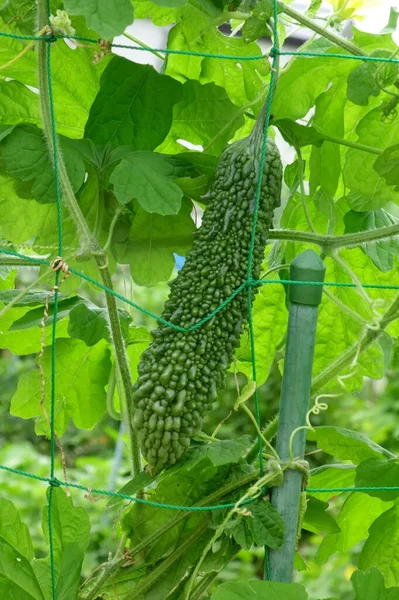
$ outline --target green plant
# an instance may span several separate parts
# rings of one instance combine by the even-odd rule
[[[264,581],[212,584],[242,548],[281,546],[284,522],[268,501],[267,487],[279,485],[284,470],[302,460],[281,464],[271,445],[277,423],[260,422],[257,406],[272,367],[282,369],[285,353],[287,266],[303,249],[316,246],[325,262],[327,287],[320,310],[313,375],[314,413],[320,409],[324,395],[333,398],[361,389],[364,376],[378,379],[396,369],[399,306],[397,260],[397,114],[398,62],[391,34],[398,16],[394,10],[386,31],[376,37],[356,30],[350,42],[336,32],[345,12],[342,4],[324,26],[313,20],[321,4],[313,1],[306,16],[278,2],[279,30],[272,1],[227,5],[204,1],[163,6],[138,0],[50,2],[53,17],[49,22],[45,0],[37,1],[39,38],[34,36],[34,0],[22,4],[11,0],[1,9],[2,73],[0,103],[1,199],[0,307],[1,346],[15,355],[21,375],[11,401],[11,416],[34,421],[36,434],[47,437],[63,451],[46,478],[41,463],[36,478],[50,484],[42,525],[44,541],[37,527],[32,528],[37,554],[26,526],[10,498],[3,497],[0,521],[0,589],[4,598],[96,598],[195,599],[256,598],[269,594],[279,598],[308,598],[303,584]],[[232,363],[235,340],[214,320],[194,335],[210,334],[212,345],[206,356],[211,372],[226,348],[223,372],[229,367],[239,417],[235,422],[234,400],[218,422],[210,411],[204,425],[210,435],[198,433],[187,451],[173,466],[154,475],[144,471],[135,432],[131,426],[135,410],[133,383],[137,380],[140,358],[150,345],[153,313],[137,318],[137,297],[129,296],[128,283],[157,290],[161,300],[174,269],[174,253],[188,254],[187,266],[177,280],[163,317],[179,327],[193,325],[238,289],[236,299],[218,313],[221,322],[238,307],[237,322],[246,317],[245,287],[250,300],[255,287],[258,291]],[[352,576],[354,599],[380,598],[390,600],[398,596],[398,467],[395,442],[389,439],[389,451],[362,434],[327,422],[309,433],[309,442],[338,462],[312,468],[302,529],[323,537],[315,559],[321,564],[355,547],[359,570]],[[232,155],[238,147],[248,153],[248,138],[256,120],[262,126],[265,97],[273,115],[271,135],[281,135],[297,154],[292,164],[284,164],[284,201],[263,253],[272,210],[261,205],[253,266],[247,264],[252,219],[242,217],[242,247],[234,246],[237,237],[222,236],[227,245],[192,242],[195,225],[191,212],[205,211],[203,228],[217,227],[230,216],[214,203],[219,181],[226,183],[227,211],[239,196],[233,177],[245,187],[248,175],[240,168],[233,173]],[[125,422],[130,474],[118,495],[90,481],[70,481],[66,430],[92,430],[107,413]],[[163,62],[162,71],[113,55],[109,42],[132,22],[133,7],[136,19],[150,17],[155,25],[171,24],[166,52],[154,51]],[[87,511],[81,504],[97,499],[114,517],[118,549],[83,582],[81,576],[89,542],[89,511],[96,520],[101,509]],[[212,247],[223,268],[232,257],[229,287],[208,292],[211,297],[197,316],[192,306],[201,278],[193,278],[194,289],[182,294],[186,276],[205,266],[204,252]],[[315,36],[279,71],[280,43],[291,20],[313,29]],[[265,191],[277,201],[279,171],[269,142],[266,149]],[[273,31],[272,63],[261,53],[257,39]],[[7,477],[26,476],[24,462],[1,467]],[[258,138],[247,168],[251,175],[261,163]],[[21,267],[34,266],[37,279],[21,286]],[[257,428],[225,433],[246,415]],[[225,36],[219,29],[229,21],[243,37]],[[160,470],[159,453],[150,452],[148,462]],[[296,568],[306,569],[299,540]],[[139,377],[156,347],[157,341],[143,358]],[[191,304],[187,314],[172,316],[182,303]],[[172,346],[184,340],[168,328]],[[209,389],[204,389],[201,408],[209,404]],[[201,146],[204,151],[186,150],[187,143]],[[201,413],[187,438],[199,430]],[[120,273],[120,265],[129,265],[129,276]],[[63,39],[75,36],[76,49]],[[259,438],[265,444],[259,457]]]

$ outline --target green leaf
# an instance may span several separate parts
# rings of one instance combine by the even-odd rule
[[[182,92],[182,85],[168,76],[158,74],[152,66],[137,64],[120,57],[114,57],[102,73],[100,90],[91,108],[88,122],[86,127],[85,136],[98,143],[110,143],[115,146],[129,145],[135,150],[152,150],[162,143],[166,136],[172,123],[173,106],[180,100]]]
[[[20,318],[14,321],[12,325],[9,327],[8,331],[15,331],[24,329],[28,329],[32,327],[41,327],[41,322],[44,315],[44,307],[36,308],[27,312]],[[59,321],[67,316],[73,308],[78,306],[83,302],[81,298],[77,296],[72,297],[64,300],[60,300],[58,304],[57,319]],[[48,310],[48,317],[45,322],[46,327],[53,324],[54,320],[54,298],[53,298]]]
[[[98,343],[102,338],[110,342],[110,334],[107,309],[97,307],[97,306],[82,302],[73,308],[70,312],[68,329],[68,333],[71,338],[75,338],[83,340],[87,346],[93,346]],[[118,309],[119,320],[124,337],[128,337],[129,325],[131,318],[128,312],[122,309]]]
[[[32,561],[34,557],[34,553],[30,534],[26,524],[22,522],[18,511],[12,502],[4,498],[0,498],[0,540],[7,543],[15,550],[29,561]]]
[[[242,35],[245,43],[256,42],[257,40],[270,34],[270,31],[264,18],[259,18],[253,15],[246,20],[242,29]]]
[[[251,505],[249,509],[253,517],[248,519],[248,525],[253,537],[254,543],[259,546],[267,546],[274,549],[280,547],[284,541],[284,523],[278,511],[266,500],[261,500],[253,505]]]
[[[235,581],[220,584],[215,593],[212,595],[211,600],[266,600],[293,600],[308,600],[308,595],[302,585],[291,583],[290,584],[268,581],[255,581],[245,582]]]
[[[173,108],[173,122],[169,133],[159,150],[163,152],[173,153],[186,150],[179,140],[183,140],[195,145],[202,145],[207,153],[219,155],[229,140],[233,138],[234,134],[244,123],[243,111],[232,103],[224,89],[213,83],[202,84],[194,80],[184,82],[182,98]]]
[[[361,433],[340,427],[328,426],[319,426],[308,432],[308,438],[316,442],[318,446],[325,452],[339,459],[352,462],[356,465],[369,458],[380,458],[391,455],[386,450],[371,440]]]
[[[217,60],[210,58],[176,55],[169,55],[165,72],[184,82],[188,79],[197,79],[202,83],[213,83],[225,89],[230,100],[238,107],[249,105],[257,114],[262,104],[262,92],[266,93],[263,77],[268,74],[270,67],[267,59],[251,60]],[[215,23],[220,14],[220,9],[210,2],[201,1],[201,3],[190,2],[185,9],[185,18],[181,20],[170,30],[168,40],[168,49],[187,50],[203,52],[206,47],[207,52],[235,56],[262,56],[262,51],[256,42],[246,44],[243,38],[227,37],[219,31]]]
[[[363,570],[372,567],[376,567],[383,575],[387,586],[391,587],[399,583],[399,506],[396,505],[376,519],[369,529],[369,536],[360,555],[359,562],[359,568]]]
[[[363,540],[367,538],[370,526],[379,518],[381,514],[388,510],[392,504],[385,503],[377,498],[371,498],[365,494],[361,493],[352,493],[347,498],[338,516],[336,521],[340,529],[340,533],[328,533],[324,538],[317,552],[317,562],[321,565],[325,564],[335,552],[339,552],[344,553]]]
[[[323,502],[311,496],[310,497],[307,502],[307,507],[302,526],[303,529],[316,533],[336,533],[340,531],[340,528],[335,519],[335,518],[326,512],[329,506],[327,502]]]
[[[241,516],[234,525],[229,531],[232,536],[236,542],[238,544],[245,550],[250,550],[254,542],[251,530],[249,528],[249,519],[245,517]]]
[[[11,582],[8,587],[12,590],[15,596],[11,596],[12,599],[21,600],[46,600],[42,592],[32,567],[27,558],[22,555],[4,541],[0,541],[0,576],[6,578]]]
[[[125,28],[133,23],[133,7],[130,0],[64,0],[64,6],[68,13],[72,15],[83,15],[86,19],[88,27],[99,33],[102,38],[110,40],[115,36],[122,34]]]
[[[374,168],[379,175],[383,177],[388,185],[393,186],[397,193],[399,190],[399,144],[387,147],[376,160],[374,164]]]
[[[326,91],[331,83],[344,76],[352,67],[351,61],[340,61],[324,56],[320,58],[314,57],[310,59],[305,57],[296,57],[291,60],[280,75],[273,104],[272,111],[276,120],[283,119],[291,119],[295,121],[304,117],[315,104],[317,96]],[[307,45],[307,50],[328,54],[328,51],[338,51],[336,47],[331,47],[330,43],[324,40],[317,40]]]
[[[386,588],[383,576],[376,568],[370,568],[369,570],[365,571],[356,570],[351,577],[351,581],[356,595],[355,596],[354,600],[394,600],[399,597],[399,588]]]
[[[108,381],[110,369],[110,352],[105,342],[88,348],[81,340],[69,339],[57,339],[57,352],[56,371],[55,426],[58,435],[62,437],[71,417],[77,427],[84,429],[92,429],[102,416],[105,410],[106,399],[105,388]],[[36,428],[37,433],[42,435],[48,433],[49,427],[40,407],[41,397],[41,384],[39,370],[34,370],[24,375],[20,378],[17,390],[11,401],[11,414],[26,419],[37,417]],[[45,378],[45,401],[44,405],[48,415],[50,410],[51,368],[51,347],[47,347],[44,354],[43,362]]]
[[[135,382],[137,375],[137,369],[142,353],[146,350],[153,338],[148,330],[144,327],[131,327],[129,330],[129,337],[127,341],[127,350],[133,382]]]
[[[51,55],[52,79],[57,129],[59,133],[74,138],[82,137],[85,124],[87,120],[90,107],[97,93],[99,86],[99,77],[104,67],[111,57],[105,57],[99,64],[93,64],[93,55],[96,50],[95,46],[88,48],[80,48],[76,51],[68,46],[66,42],[60,39],[60,44],[53,45]],[[0,61],[3,66],[10,63],[2,72],[2,76],[17,81],[26,86],[39,87],[38,78],[37,52],[30,51],[16,61],[12,61],[25,47],[24,41],[3,37],[0,50]],[[7,23],[0,20],[1,31],[8,31]],[[39,113],[39,96],[34,94],[36,101],[36,113]],[[22,98],[28,98],[26,91],[18,102],[25,102]],[[36,17],[36,6],[34,2],[34,14]],[[52,6],[56,5],[52,1]]]
[[[356,487],[381,487],[398,486],[399,476],[399,463],[395,460],[386,460],[375,458],[371,458],[359,464],[356,470],[356,476],[355,483]],[[399,496],[399,490],[393,491],[376,491],[367,491],[368,496],[378,497],[386,501],[393,500]]]
[[[320,146],[323,144],[324,138],[322,134],[317,131],[314,127],[301,125],[290,119],[281,119],[273,123],[279,130],[286,142],[296,148],[300,148],[304,146],[313,145]]]
[[[257,386],[256,382],[252,381],[251,381],[242,388],[241,392],[236,401],[234,405],[234,410],[238,410],[239,406],[242,404],[247,402],[254,394],[257,388]]]
[[[152,476],[149,472],[142,472],[138,473],[121,488],[119,489],[117,493],[126,495],[133,496],[139,491],[143,489],[152,483],[156,478],[156,476]],[[107,504],[107,508],[111,508],[119,505],[125,501],[123,498],[113,497]]]
[[[182,191],[178,185],[172,180],[175,174],[175,169],[168,157],[158,153],[146,152],[134,152],[125,157],[117,166],[110,177],[110,181],[113,185],[115,196],[121,204],[125,204],[136,198],[143,209],[149,213],[155,213],[163,215],[169,215],[178,213],[181,207]]]
[[[311,476],[308,488],[312,489],[335,488],[342,488],[351,487],[354,483],[356,471],[354,465],[325,465],[311,471]],[[333,496],[337,495],[337,492],[328,492],[312,492],[311,497],[323,500],[327,500]]]
[[[207,455],[210,459],[213,465],[218,466],[234,463],[237,463],[249,449],[252,444],[252,438],[247,434],[236,439],[230,440],[222,440],[211,443],[207,447]]]
[[[0,123],[4,124],[15,125],[23,123],[28,123],[39,126],[41,125],[41,117],[36,94],[17,81],[12,80],[7,82],[3,81],[0,82]]]
[[[258,386],[262,385],[266,380],[274,360],[276,348],[285,334],[288,314],[285,305],[285,291],[283,286],[278,284],[270,284],[261,286],[253,304],[252,313],[256,355],[257,367],[257,380]],[[245,374],[249,377],[252,377],[252,360],[250,346],[248,342],[248,333],[244,332],[241,337],[240,347],[236,352],[236,356],[237,360],[236,364],[237,370]]]
[[[351,208],[357,211],[373,210],[384,207],[389,201],[398,202],[399,197],[392,188],[388,186],[383,177],[373,168],[376,159],[374,154],[355,149],[349,149],[345,154],[344,177],[345,185],[351,190],[350,202]],[[399,131],[399,119],[389,123],[381,120],[382,113],[380,108],[375,108],[366,114],[357,126],[356,132],[358,136],[356,142],[380,149],[384,149],[397,142]]]
[[[32,194],[35,199],[44,203],[56,201],[56,192],[54,172],[42,132],[37,127],[30,125],[19,125],[1,142],[2,154],[5,166],[9,174],[22,181],[32,181]],[[80,188],[84,180],[85,170],[81,157],[71,149],[66,138],[62,138],[60,142],[68,174],[72,187],[75,192]]]
[[[88,515],[85,509],[81,507],[74,507],[72,500],[61,488],[57,488],[52,491],[53,495],[52,506],[53,522],[53,544],[56,575],[56,597],[68,600],[73,600],[77,597],[80,581],[80,576],[83,559],[90,540],[90,523]],[[49,538],[48,523],[48,505],[43,510],[42,526],[47,542]],[[49,566],[49,558],[44,560]]]
[[[328,90],[319,96],[316,100],[316,109],[312,124],[321,135],[332,136],[340,138],[344,138],[344,113],[346,105],[346,96],[345,91],[346,83],[343,77],[339,81],[330,86]],[[327,140],[320,148],[312,148],[310,163],[310,189],[312,194],[319,185],[324,194],[334,199],[341,175],[341,153],[339,144],[334,143]]]
[[[352,233],[377,229],[382,227],[391,226],[399,223],[399,219],[390,214],[383,209],[379,209],[374,211],[362,213],[363,212],[350,211],[344,215],[345,233]],[[387,239],[368,244],[362,244],[362,249],[365,253],[382,272],[391,271],[394,267],[394,260],[399,251],[399,242],[394,239]]]
[[[179,213],[172,216],[163,216],[155,214],[149,214],[140,207],[137,208],[129,231],[117,227],[115,233],[115,243],[113,247],[115,258],[121,264],[129,264],[131,268],[131,273],[135,282],[140,285],[151,286],[161,281],[166,281],[170,278],[175,262],[173,252],[184,256],[192,243],[192,233],[196,228],[190,216],[191,207],[188,203],[184,203]]]
[[[15,307],[31,306],[44,305],[48,297],[49,306],[54,303],[54,295],[52,294],[49,296],[47,292],[33,291],[27,291],[23,297],[14,304]],[[6,304],[14,300],[22,291],[18,289],[6,289],[0,291],[0,302]],[[59,298],[59,302],[61,302],[63,298]]]
[[[349,100],[358,105],[365,106],[368,104],[370,96],[377,96],[381,93],[381,89],[376,82],[375,76],[378,67],[374,64],[368,63],[362,63],[349,74],[348,79],[347,96]]]

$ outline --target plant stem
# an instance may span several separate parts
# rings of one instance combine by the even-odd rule
[[[389,226],[362,232],[347,234],[336,236],[326,235],[310,232],[279,229],[273,229],[269,231],[269,238],[287,241],[298,241],[317,245],[328,250],[350,247],[359,246],[366,243],[371,243],[394,237],[399,235],[399,224]]]
[[[362,352],[381,336],[388,325],[399,317],[399,294],[382,318],[380,324],[380,329],[372,330],[369,329],[360,342],[357,342],[349,348],[333,363],[318,375],[314,379],[312,383],[312,394],[316,393],[326,385],[330,380],[335,378],[340,372],[350,364],[358,352]]]
[[[106,300],[112,340],[115,351],[117,366],[121,377],[127,418],[126,426],[130,442],[130,454],[133,476],[141,471],[141,464],[140,453],[136,438],[133,432],[133,387],[126,350],[120,325],[119,317],[115,298],[112,294],[106,293]],[[107,264],[107,257],[103,255],[96,255],[95,259],[101,275],[102,284],[112,290],[112,279]]]
[[[21,266],[36,267],[40,267],[40,264],[29,260],[30,259],[21,258],[17,257],[13,258],[12,256],[4,255],[0,255],[0,266],[15,267]]]
[[[375,147],[366,145],[343,138],[337,137],[320,132],[326,140],[336,144],[345,146],[362,151],[377,155],[381,155],[383,152],[383,150]]]
[[[288,5],[282,2],[278,2],[279,10],[295,20],[302,25],[315,32],[339,46],[351,54],[358,56],[367,56],[367,53],[353,43],[330,30],[324,28],[308,17],[298,12]]]
[[[157,51],[153,49],[145,43],[126,31],[124,31],[123,35],[141,47],[146,49],[163,61],[165,60],[165,57]]]
[[[273,420],[269,422],[265,428],[262,431],[263,436],[270,442],[273,440],[277,433],[278,423],[279,418],[277,414]],[[246,456],[246,461],[250,463],[254,462],[258,456],[259,450],[259,444],[257,438],[253,445],[248,452]]]
[[[307,204],[304,183],[304,165],[302,155],[300,148],[295,148],[297,156],[299,172],[299,184],[302,204],[306,220],[311,231],[314,233],[316,232]]]
[[[239,489],[252,483],[258,479],[260,474],[259,470],[256,470],[241,479],[225,485],[200,501],[193,506],[204,506],[213,505],[224,497]],[[177,516],[156,531],[151,534],[134,548],[130,550],[130,557],[132,558],[143,551],[150,546],[165,534],[194,513],[187,511],[181,511]],[[97,585],[91,590],[97,593],[108,577],[116,571],[112,571],[106,578],[101,580],[101,585]],[[89,596],[85,600],[92,600],[96,596]],[[122,558],[119,563],[120,567],[123,562]]]
[[[47,270],[32,283],[25,288],[16,296],[0,310],[0,318],[17,303],[33,288],[51,274],[55,274],[51,270]]]
[[[103,252],[97,240],[93,235],[78,204],[69,180],[62,154],[56,151],[54,140],[56,140],[54,117],[52,113],[52,93],[49,77],[49,43],[45,41],[38,41],[38,54],[40,97],[44,133],[49,147],[50,155],[54,163],[57,156],[60,183],[64,193],[63,198],[69,213],[76,227],[81,246],[85,250],[93,254],[104,285],[112,290],[113,288],[111,276],[108,267],[108,258]],[[127,430],[130,436],[131,448],[132,476],[136,475],[141,470],[140,451],[132,428],[133,398],[133,393],[131,375],[119,320],[115,297],[110,293],[105,293],[112,341],[115,351],[117,365],[122,379],[126,402],[128,419]],[[39,29],[47,25],[47,0],[37,0]]]
[[[115,363],[112,363],[111,371],[108,384],[107,397],[106,403],[108,412],[111,417],[116,420],[121,420],[121,415],[116,410],[114,404],[114,400],[116,385],[116,367]]]
[[[121,540],[114,558],[106,564],[105,568],[102,574],[98,579],[93,587],[87,595],[81,596],[85,600],[93,600],[97,597],[97,593],[101,588],[106,581],[119,569],[120,565],[124,562],[125,558],[123,556],[127,537],[128,536],[124,535]]]
[[[94,239],[85,219],[76,200],[72,187],[70,183],[63,158],[58,147],[56,156],[54,144],[54,134],[55,126],[51,100],[52,96],[52,89],[50,88],[49,55],[50,49],[49,42],[44,40],[37,42],[38,56],[38,73],[39,77],[40,101],[43,124],[43,130],[49,148],[49,152],[53,165],[57,157],[60,184],[63,192],[63,199],[67,207],[69,213],[76,227],[80,241],[82,245],[82,252],[93,251],[93,250],[100,251],[101,249]],[[41,31],[47,24],[47,5],[46,0],[37,0],[38,23]]]
[[[131,594],[126,596],[126,600],[136,600],[154,584],[165,571],[171,567],[173,563],[183,555],[200,537],[208,527],[209,523],[208,519],[202,521],[200,525],[194,530],[178,548],[167,557],[156,567],[151,570],[148,575],[139,582],[137,586],[135,586]]]
[[[277,453],[265,436],[263,434],[253,414],[249,408],[247,407],[245,403],[244,403],[239,406],[247,413],[247,414],[253,423],[258,434],[261,438],[266,447],[269,449],[273,457],[280,463],[280,459]]]

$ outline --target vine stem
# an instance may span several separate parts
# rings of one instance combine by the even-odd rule
[[[139,46],[146,49],[164,62],[165,58],[162,54],[155,50],[139,39],[128,32],[124,30],[123,36],[127,38],[135,43]]]
[[[231,493],[247,485],[254,483],[259,477],[260,473],[259,468],[239,480],[226,484],[219,489],[203,499],[194,505],[196,507],[212,505]],[[156,531],[151,534],[134,548],[130,550],[129,556],[132,558],[149,547],[161,537],[191,515],[194,514],[188,511],[181,511],[178,515]],[[113,575],[118,569],[114,569],[114,566],[111,567],[112,560],[109,564],[110,568],[106,568],[101,578],[101,583],[99,579],[90,591],[89,595],[83,597],[86,600],[93,600],[107,579]],[[122,565],[124,559],[120,559],[118,568]]]
[[[380,228],[356,233],[346,234],[336,236],[319,234],[311,232],[280,229],[271,229],[269,233],[269,238],[290,241],[296,241],[305,242],[318,245],[323,248],[331,250],[347,247],[359,246],[366,243],[371,243],[394,237],[399,235],[399,224],[389,226]]]
[[[92,233],[79,206],[70,183],[65,164],[61,153],[55,154],[56,149],[54,144],[55,128],[51,106],[52,92],[50,85],[49,60],[49,42],[44,40],[38,42],[38,55],[40,98],[44,133],[53,163],[57,157],[60,184],[63,192],[63,199],[69,213],[76,227],[82,250],[93,255],[97,264],[103,284],[112,290],[113,286],[108,264],[108,258],[103,252],[97,240]],[[130,433],[132,472],[133,476],[141,471],[140,451],[132,428],[133,396],[132,380],[120,324],[115,297],[109,293],[105,293],[108,314],[112,341],[115,351],[117,365],[121,375],[127,408],[127,429]],[[38,20],[40,30],[47,25],[47,0],[37,0]]]
[[[383,334],[388,325],[399,317],[399,294],[380,321],[380,329],[369,329],[360,341],[355,343],[349,348],[333,363],[318,375],[314,379],[312,383],[312,394],[316,393],[326,385],[330,380],[335,378],[344,368],[351,364],[357,353],[361,353],[366,349]]]
[[[126,542],[127,538],[126,534],[122,536],[116,553],[113,559],[107,563],[106,569],[104,570],[102,574],[97,581],[95,586],[89,592],[87,596],[84,596],[85,600],[93,600],[97,595],[98,591],[108,579],[111,576],[117,571],[124,560],[123,556]],[[82,585],[83,586],[87,583],[87,579]]]
[[[290,6],[282,2],[278,2],[279,10],[302,25],[328,39],[338,46],[339,46],[351,54],[358,56],[367,56],[367,53],[350,41],[319,25],[313,20],[303,14],[299,13]]]
[[[201,566],[212,547],[215,542],[223,533],[226,527],[236,512],[240,510],[240,505],[248,499],[253,498],[260,494],[263,487],[270,483],[278,476],[278,472],[273,471],[268,473],[256,482],[256,484],[249,489],[236,503],[234,507],[230,510],[225,518],[205,547],[199,560],[190,578],[187,590],[182,600],[190,600],[191,596],[191,591],[195,582],[195,580],[199,573]]]

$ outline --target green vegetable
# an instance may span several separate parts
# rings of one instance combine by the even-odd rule
[[[139,376],[134,388],[135,411],[134,424],[143,453],[151,468],[155,472],[176,462],[190,444],[190,439],[200,430],[203,418],[217,398],[217,390],[223,386],[226,371],[232,361],[234,350],[239,344],[242,330],[247,321],[247,293],[245,289],[201,328],[188,332],[178,332],[162,324],[153,334],[154,341],[143,354],[138,368]],[[223,152],[218,164],[214,181],[208,194],[209,204],[183,268],[171,284],[171,292],[163,313],[164,318],[179,326],[190,327],[212,311],[246,279],[259,165],[260,132],[258,124],[250,137],[234,143]],[[274,210],[280,203],[282,169],[278,151],[273,141],[268,140],[255,242],[252,278],[258,278]],[[252,300],[257,292],[253,289]]]

